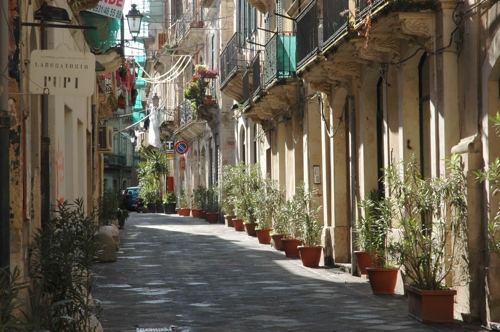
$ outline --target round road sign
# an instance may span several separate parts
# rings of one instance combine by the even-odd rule
[[[186,153],[188,151],[189,147],[188,143],[185,141],[182,140],[175,143],[174,150],[177,152],[175,153],[181,154],[181,155]]]

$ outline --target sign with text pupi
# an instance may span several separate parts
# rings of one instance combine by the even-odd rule
[[[109,17],[116,19],[121,19],[123,10],[124,0],[100,0],[97,6],[94,8],[87,10],[88,11],[101,15]]]
[[[68,50],[64,48],[60,48],[53,50],[35,50],[31,52],[30,67],[30,93],[39,94],[45,93],[50,95],[67,96],[75,96],[90,97],[94,93],[95,75],[95,56],[90,52],[77,52]]]

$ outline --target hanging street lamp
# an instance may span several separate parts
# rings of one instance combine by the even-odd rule
[[[126,16],[128,23],[130,34],[131,34],[134,41],[135,41],[140,31],[141,23],[143,16],[140,12],[140,11],[136,9],[137,4],[131,4],[132,8],[128,13]]]

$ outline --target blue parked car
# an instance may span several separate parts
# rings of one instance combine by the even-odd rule
[[[138,187],[129,187],[124,191],[123,198],[123,207],[131,211],[136,211],[137,209],[138,189]]]

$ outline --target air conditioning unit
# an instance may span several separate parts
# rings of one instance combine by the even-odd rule
[[[98,140],[99,146],[98,151],[101,153],[112,153],[113,151],[113,128],[110,126],[100,126],[99,129],[99,135]]]

